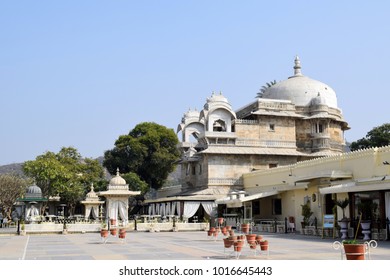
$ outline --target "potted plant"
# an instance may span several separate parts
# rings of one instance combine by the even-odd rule
[[[25,224],[23,219],[21,222],[21,228],[20,235],[25,236],[26,235]]]
[[[357,238],[357,234],[355,234],[355,238],[352,240],[343,240],[341,244],[342,244],[345,255],[347,260],[364,260],[367,247],[367,245],[368,244],[359,242],[355,239]],[[358,230],[360,226],[362,221],[362,217],[360,217],[358,222],[357,229]]]
[[[119,231],[119,238],[122,239],[126,238],[126,229],[124,228],[120,228]]]
[[[250,230],[250,224],[246,222],[245,221],[242,225],[241,223],[241,230],[244,234],[248,234]]]
[[[343,239],[347,238],[349,220],[345,215],[345,209],[349,204],[349,200],[350,199],[346,198],[343,200],[336,200],[334,201],[336,206],[341,208],[342,210],[342,214],[343,216],[341,220],[339,220],[340,225],[341,229],[340,231],[342,234],[341,238]]]
[[[150,223],[149,226],[149,232],[155,232],[156,231],[155,228],[155,224],[154,223]]]
[[[268,240],[260,240],[259,243],[260,247],[262,251],[267,251],[269,246],[269,244]]]
[[[116,236],[117,234],[117,228],[110,228],[110,231],[111,235]]]
[[[233,246],[234,244],[234,251],[239,252],[241,252],[243,245],[244,247],[245,241],[244,239],[236,239],[238,240],[234,241]]]
[[[106,223],[102,223],[101,230],[100,229],[101,237],[103,238],[107,238],[109,234],[109,232],[107,228],[107,224]]]
[[[256,238],[257,234],[246,234],[246,238],[247,242],[250,246],[251,249],[256,249],[257,244],[256,242]]]
[[[354,239],[352,240],[343,240],[343,242],[342,242],[345,254],[347,260],[363,260],[365,259],[366,245],[357,241],[358,240]]]
[[[301,215],[303,216],[303,220],[301,224],[302,224],[302,228],[304,228],[309,225],[309,221],[311,216],[312,216],[313,212],[312,213],[311,208],[310,201],[308,201],[308,202],[302,205],[301,206]]]
[[[230,248],[234,243],[234,241],[229,237],[223,239],[224,243],[224,247],[226,248]]]
[[[68,232],[67,224],[65,223],[64,222],[63,227],[62,234],[67,234]]]

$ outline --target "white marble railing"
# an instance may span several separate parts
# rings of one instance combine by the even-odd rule
[[[236,145],[239,146],[246,146],[265,147],[275,147],[292,148],[296,148],[296,141],[289,141],[271,140],[267,140],[247,139],[237,139],[236,141]]]
[[[207,180],[208,179],[202,180],[202,181],[200,185],[217,185],[234,186],[241,186],[243,185],[243,181],[242,178],[210,178]]]

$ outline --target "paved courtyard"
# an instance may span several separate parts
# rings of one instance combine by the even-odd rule
[[[112,236],[105,242],[101,238],[99,233],[73,234],[64,235],[60,234],[32,235],[20,236],[4,233],[0,234],[0,260],[202,260],[209,259],[214,260],[234,259],[235,255],[232,248],[224,250],[222,236],[216,240],[208,238],[206,232],[128,232],[124,241]],[[266,234],[261,234],[270,242],[269,255],[256,253],[248,247],[243,248],[240,259],[299,260],[341,260],[341,252],[332,248],[332,243],[336,240],[310,236],[303,236],[299,234]],[[372,249],[370,255],[372,260],[390,260],[390,241],[378,241],[378,248]]]

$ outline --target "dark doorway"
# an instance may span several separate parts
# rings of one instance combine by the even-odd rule
[[[333,199],[333,194],[326,194],[325,197],[325,214],[333,214],[333,208],[335,205],[335,203]]]

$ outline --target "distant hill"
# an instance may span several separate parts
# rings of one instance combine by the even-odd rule
[[[0,174],[12,173],[17,174],[22,176],[24,175],[22,169],[22,167],[23,163],[14,163],[12,164],[4,165],[0,166]]]
[[[15,163],[11,164],[5,165],[0,166],[0,175],[3,174],[7,174],[11,173],[16,174],[23,176],[24,176],[24,174],[22,170],[22,167],[23,163]],[[179,164],[174,171],[168,176],[167,180],[166,185],[174,185],[179,184],[181,175],[181,167]],[[105,174],[104,175],[106,180],[110,180],[112,177],[109,173],[105,167],[104,170]],[[104,156],[96,158],[101,165],[103,164]]]

